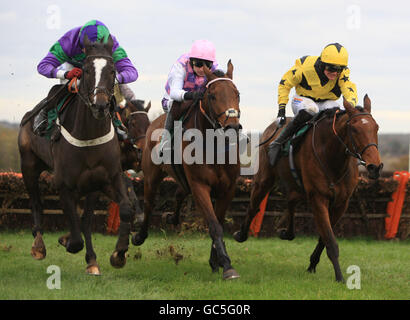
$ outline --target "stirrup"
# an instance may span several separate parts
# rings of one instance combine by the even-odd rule
[[[48,122],[47,116],[47,112],[43,109],[35,116],[33,123],[33,133],[39,136],[42,136],[47,128]]]

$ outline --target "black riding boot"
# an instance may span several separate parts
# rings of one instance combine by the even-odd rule
[[[295,134],[299,128],[312,118],[312,115],[304,110],[300,110],[296,116],[287,126],[280,134],[278,138],[271,143],[268,147],[268,154],[270,165],[273,166],[275,165],[278,158],[279,152],[280,154],[282,144]]]
[[[47,102],[48,104],[48,100],[49,99],[45,98],[36,105],[33,110],[40,110],[36,116],[34,117],[33,126],[33,132],[37,135],[42,135],[45,131],[47,129],[48,123],[48,114],[49,108],[46,108]]]
[[[164,150],[169,149],[170,151],[171,147],[171,142],[168,138],[168,136],[167,132],[169,132],[170,133],[173,127],[174,121],[171,111],[169,111],[166,116],[166,118],[164,128],[164,132],[162,133],[160,145],[159,150],[159,154],[162,158]]]

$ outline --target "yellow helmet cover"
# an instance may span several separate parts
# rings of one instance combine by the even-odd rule
[[[323,49],[320,57],[322,62],[330,64],[345,66],[349,65],[348,64],[348,53],[346,49],[341,45],[338,43],[333,43],[328,45]]]

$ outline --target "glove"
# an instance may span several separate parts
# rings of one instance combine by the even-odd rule
[[[66,72],[64,76],[65,76],[66,79],[70,79],[68,80],[75,78],[73,77],[80,78],[81,78],[82,74],[82,69],[78,68],[74,68],[71,70]]]
[[[286,117],[285,112],[286,114],[285,107],[286,106],[279,106],[279,111],[277,116],[276,123],[278,127],[282,127],[286,122]]]
[[[184,95],[184,100],[198,100],[203,98],[204,94],[203,92],[199,91],[193,91],[191,92],[186,92]]]

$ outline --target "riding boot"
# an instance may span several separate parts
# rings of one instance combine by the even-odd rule
[[[280,134],[278,138],[273,141],[268,147],[268,152],[269,162],[272,167],[277,163],[278,156],[281,150],[282,144],[295,134],[299,128],[312,118],[312,115],[305,111],[306,110],[301,110],[291,122],[287,126]]]
[[[167,138],[170,137],[171,130],[173,129],[174,120],[172,112],[168,112],[166,116],[165,124],[164,126],[164,130],[162,134],[161,139],[159,150],[159,154],[161,158],[162,157],[164,152],[164,150],[171,150],[171,141]]]
[[[45,98],[37,104],[34,108],[33,110],[40,110],[36,116],[34,117],[33,126],[33,131],[36,135],[40,135],[41,136],[47,128],[48,126],[48,114],[49,108],[46,108],[47,102],[48,104],[48,100],[49,99]]]

